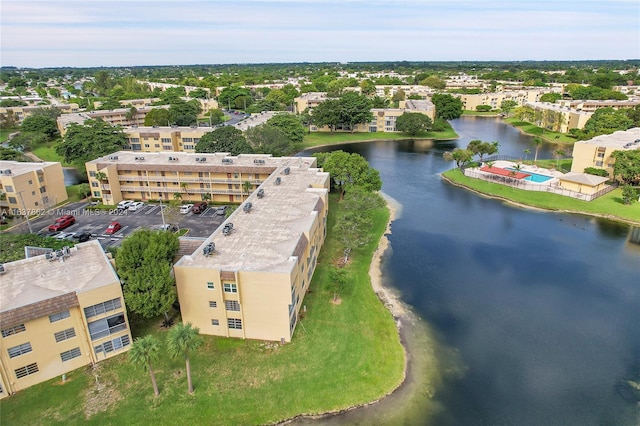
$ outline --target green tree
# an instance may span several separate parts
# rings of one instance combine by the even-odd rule
[[[391,99],[392,102],[398,103],[398,102],[406,99],[406,94],[402,89],[398,89],[393,95]]]
[[[245,132],[246,140],[252,148],[255,153],[270,154],[274,156],[282,156],[290,153],[293,149],[293,145],[286,135],[281,129],[265,123],[248,129]]]
[[[240,130],[231,126],[223,126],[203,135],[195,147],[195,151],[198,153],[204,153],[227,152],[232,155],[236,155],[244,153],[253,153],[253,150]]]
[[[116,263],[117,271],[123,283],[123,293],[127,309],[149,319],[164,313],[167,324],[169,320],[168,313],[176,299],[176,295],[172,273],[173,260],[179,248],[178,237],[172,233],[140,229],[124,240],[116,255]]]
[[[86,120],[83,125],[72,123],[68,128],[62,143],[56,147],[56,152],[63,157],[65,161],[74,163],[82,167],[88,161],[121,150],[128,141],[120,126],[111,126],[110,124],[100,120]]]
[[[218,98],[218,102],[221,107],[230,109],[235,108],[239,99],[242,106],[246,101],[249,106],[252,101],[251,94],[249,90],[243,87],[237,86],[230,86],[223,89],[220,94]]]
[[[420,113],[413,113],[405,112],[396,119],[396,130],[414,136],[422,132],[431,130],[433,123],[431,119],[427,115]]]
[[[45,135],[49,141],[51,139],[58,133],[57,123],[55,118],[47,116],[43,114],[37,114],[28,116],[24,119],[20,127],[21,131],[27,132],[40,133]]]
[[[433,89],[440,90],[444,90],[446,87],[446,82],[442,79],[434,75],[432,75],[420,81],[420,84],[426,86],[430,87]]]
[[[292,114],[280,113],[270,118],[266,123],[269,125],[279,129],[284,133],[286,137],[292,145],[302,143],[305,134],[305,130],[300,118]]]
[[[19,134],[13,137],[7,142],[8,146],[17,150],[23,151],[30,151],[36,146],[47,142],[49,139],[44,133],[34,132],[20,132]]]
[[[165,126],[169,125],[170,121],[170,114],[168,109],[164,108],[154,108],[146,114],[144,121],[144,126]]]
[[[374,82],[369,79],[366,79],[361,81],[360,86],[362,94],[366,95],[367,96],[373,95],[376,91],[376,87],[374,83]]]
[[[455,148],[452,152],[446,151],[448,152],[443,153],[443,158],[447,161],[456,161],[456,167],[460,168],[463,167],[470,162],[474,155],[472,151],[468,149]]]
[[[535,148],[534,160],[534,164],[537,164],[538,153],[540,148],[544,142],[541,138],[535,137],[534,137],[532,141],[532,144]]]
[[[564,157],[566,154],[565,150],[559,148],[559,149],[554,150],[553,155],[554,153],[554,157],[556,157],[556,169],[560,168],[559,167],[559,163],[560,159]]]
[[[523,151],[525,155],[525,161],[527,160],[528,156],[529,155],[531,154],[531,150],[527,148],[528,149],[523,150]]]
[[[253,185],[250,181],[244,181],[242,185],[243,192],[243,196],[245,194],[249,195]]]
[[[160,350],[159,341],[152,335],[145,336],[136,338],[132,344],[128,354],[129,359],[131,363],[139,367],[141,367],[149,371],[155,396],[159,396],[159,392],[152,364],[154,362],[159,358]]]
[[[583,136],[579,139],[589,139],[595,136],[605,134],[609,134],[619,130],[628,130],[634,123],[625,110],[615,110],[610,107],[606,108],[601,108],[596,110],[585,124],[584,128],[582,130]]]
[[[554,103],[557,101],[562,99],[562,94],[558,93],[544,93],[540,98],[540,102],[543,102]]]
[[[78,186],[78,194],[83,198],[84,198],[88,197],[91,193],[91,189],[88,183],[83,183]]]
[[[432,97],[432,101],[434,104],[436,111],[436,116],[445,120],[449,120],[459,118],[462,114],[463,110],[462,107],[463,105],[460,99],[448,94],[434,94]]]
[[[614,151],[610,156],[615,159],[614,166],[614,177],[624,184],[632,185],[636,186],[640,185],[640,150],[630,150],[624,151]]]
[[[313,124],[319,127],[328,126],[331,132],[335,131],[336,126],[340,124],[340,119],[339,100],[335,99],[328,99],[318,104],[314,109],[311,116]]]
[[[379,174],[376,169],[371,168],[365,158],[356,153],[347,153],[341,150],[336,150],[322,157],[322,163],[321,167],[330,174],[335,187],[339,188],[342,198],[345,192],[354,187],[360,187],[369,192],[381,190],[382,183]]]
[[[367,123],[371,121],[373,117],[371,110],[372,104],[371,100],[364,96],[354,92],[348,92],[341,97],[338,102],[340,123],[348,125],[352,133],[356,124]]]
[[[631,185],[624,185],[622,188],[622,195],[624,204],[629,205],[633,203],[637,198],[638,194],[635,188]]]
[[[372,98],[372,108],[388,108],[390,104],[390,100],[379,96],[376,96]]]
[[[171,357],[175,358],[179,357],[183,357],[185,361],[188,384],[188,392],[193,393],[193,386],[191,377],[190,354],[194,351],[201,345],[202,341],[199,335],[199,330],[197,327],[193,327],[191,323],[179,323],[170,329],[167,334],[167,350]]]
[[[480,140],[471,140],[467,146],[467,150],[470,150],[474,155],[478,155],[481,163],[482,162],[484,155],[490,155],[494,154],[498,152],[498,146],[499,146],[498,142],[484,142]]]
[[[509,117],[511,111],[519,104],[515,101],[511,100],[503,100],[500,105],[501,110],[505,113],[507,117]]]
[[[172,124],[176,124],[180,126],[188,126],[197,124],[197,118],[201,111],[200,103],[196,100],[185,101],[181,99],[176,99],[170,104],[169,113],[169,119]]]
[[[333,302],[337,301],[339,298],[339,293],[342,293],[346,288],[348,281],[348,277],[347,270],[343,268],[331,267],[329,270],[329,288],[333,293]]]

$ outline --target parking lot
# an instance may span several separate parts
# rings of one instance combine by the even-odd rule
[[[224,220],[226,216],[214,214],[218,206],[209,205],[201,214],[195,214],[191,212],[184,214],[179,213],[179,207],[171,207],[167,205],[147,204],[135,211],[121,210],[96,210],[86,209],[91,205],[87,202],[70,204],[66,206],[46,212],[36,219],[31,219],[31,228],[34,233],[46,234],[49,226],[57,219],[63,215],[70,214],[75,217],[75,223],[61,231],[67,233],[76,233],[87,232],[91,234],[93,239],[98,239],[105,249],[120,245],[124,238],[140,228],[160,229],[164,223],[172,225],[178,230],[188,229],[186,236],[204,238],[210,235]],[[121,228],[111,235],[106,233],[107,227],[114,221],[120,224]],[[11,232],[29,232],[26,222]],[[232,210],[228,209],[227,215]]]

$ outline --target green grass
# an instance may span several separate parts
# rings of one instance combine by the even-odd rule
[[[441,132],[423,132],[416,136],[408,136],[408,134],[387,132],[372,132],[374,133],[358,132],[351,133],[337,132],[333,133],[327,132],[314,132],[306,134],[302,144],[302,149],[311,148],[317,146],[338,144],[354,142],[361,142],[377,140],[429,139],[442,140],[449,140],[459,138],[453,129]]]
[[[31,152],[39,158],[44,161],[55,162],[60,162],[64,167],[73,165],[64,162],[64,158],[57,153],[55,149],[60,140],[59,139],[34,146],[31,151]]]
[[[625,205],[622,200],[622,192],[620,188],[614,190],[590,202],[551,193],[521,190],[504,185],[467,177],[458,169],[453,169],[443,173],[444,177],[455,183],[472,189],[481,193],[522,204],[547,210],[560,211],[588,214],[626,221],[640,224],[640,203],[636,202],[631,205]]]
[[[569,135],[563,133],[550,131],[546,129],[538,127],[528,122],[520,121],[515,118],[505,118],[503,121],[519,129],[529,135],[536,136],[548,142],[562,144],[574,144],[577,140]]]
[[[463,112],[463,116],[479,116],[496,117],[501,113],[497,111],[490,111],[484,112],[468,110],[464,110]]]
[[[342,252],[330,232],[320,255],[309,293],[303,301],[308,310],[297,326],[292,342],[284,345],[256,341],[203,336],[204,344],[191,358],[195,393],[188,396],[183,360],[172,360],[164,356],[154,365],[161,395],[154,399],[148,372],[132,368],[124,355],[99,363],[96,371],[101,388],[97,391],[93,372],[88,367],[69,372],[67,384],[57,379],[34,386],[2,401],[2,424],[13,424],[119,424],[136,425],[159,424],[189,424],[236,425],[269,424],[303,413],[318,414],[372,401],[386,394],[400,384],[403,378],[404,354],[393,319],[372,290],[368,272],[373,252],[390,216],[387,209],[376,210],[371,243],[353,254],[348,268],[350,287],[342,296],[342,304],[331,304],[333,294],[328,288],[328,269]],[[132,322],[132,330],[136,336],[152,333],[163,339],[166,331],[158,327],[160,318],[149,322]],[[339,206],[332,197],[328,226],[331,231]],[[84,412],[93,407],[102,411],[88,415]]]
[[[84,185],[82,184],[78,184],[74,185],[66,186],[66,189],[68,198],[67,202],[76,202],[81,200],[85,198],[80,194],[81,185]]]
[[[11,133],[13,133],[19,131],[19,129],[15,128],[11,129],[1,128],[0,131],[0,143],[2,143],[6,141]]]

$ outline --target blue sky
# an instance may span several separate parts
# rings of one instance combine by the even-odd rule
[[[640,0],[587,1],[583,0],[502,0],[498,1],[456,0],[441,1],[429,0],[400,1],[388,0],[329,0],[319,1],[293,0],[159,1],[155,0],[105,1],[100,0],[68,1],[0,0],[0,65],[26,67],[164,65],[285,62],[430,61],[640,59]]]

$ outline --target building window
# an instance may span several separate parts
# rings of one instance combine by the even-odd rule
[[[19,379],[38,372],[39,370],[37,364],[38,363],[33,363],[26,366],[14,370],[17,378]]]
[[[140,139],[138,138],[129,138],[129,142],[132,143],[139,143],[140,141]]]
[[[190,150],[194,149],[194,145],[186,145],[185,143],[184,147],[184,149],[189,150]]]
[[[215,301],[209,301],[209,307],[212,308],[217,308],[217,302]]]
[[[596,161],[595,165],[598,167],[602,167],[603,166],[603,162],[601,161]]]
[[[101,352],[108,353],[120,349],[129,345],[130,343],[130,339],[128,335],[124,335],[103,343],[94,347],[95,352],[96,354]]]
[[[96,176],[96,172],[94,171],[90,171],[89,174],[90,177],[94,177]]]
[[[84,308],[84,312],[87,319],[107,312],[113,311],[122,307],[120,298],[117,298],[107,301],[94,305]]]
[[[237,286],[236,284],[228,283],[224,283],[224,292],[229,293],[237,293]]]
[[[1,330],[2,337],[6,337],[26,331],[25,325],[24,324],[20,324],[15,326]]]
[[[598,154],[597,152],[597,157],[602,158],[604,158],[604,154],[603,152],[599,152]]]
[[[98,182],[92,181],[91,184],[92,187],[96,188],[100,187],[99,186]]]
[[[230,318],[227,320],[228,324],[228,328],[231,329],[242,329],[242,320],[240,319]]]
[[[161,138],[161,142],[164,143],[171,143],[171,139],[169,138]]]
[[[207,282],[207,288],[210,289],[214,289],[214,283],[212,282]]]
[[[31,185],[33,184],[33,181],[32,180],[28,180],[28,184]]]
[[[99,197],[97,198],[101,197],[100,192],[98,191],[94,191],[93,193],[94,197]]]
[[[9,185],[8,185],[4,188],[6,188],[6,192],[9,193],[15,192],[14,191],[13,186]]]
[[[62,312],[51,315],[49,315],[49,319],[50,323],[56,322],[66,318],[69,318],[70,316],[70,312],[67,310]]]
[[[225,304],[226,310],[231,311],[240,311],[240,305],[238,301],[230,300],[226,301],[225,300]]]
[[[17,199],[14,197],[8,197],[8,200],[10,204],[17,204]]]
[[[219,326],[219,320],[217,319],[212,319],[211,322],[212,325],[215,326]]]
[[[54,335],[56,342],[60,342],[66,340],[67,340],[76,336],[75,330],[74,328],[70,328],[68,329],[54,333]]]
[[[182,141],[186,143],[187,142],[193,142],[193,139],[191,138],[182,138]]]
[[[173,147],[170,145],[163,145],[163,150],[169,150],[169,151],[173,150]]]
[[[30,342],[27,342],[7,349],[8,354],[10,358],[14,358],[27,353],[32,352],[32,348],[30,344]]]
[[[126,324],[124,314],[118,314],[113,316],[92,322],[88,324],[91,340],[96,340],[110,335],[121,331],[126,330]]]
[[[79,347],[60,353],[61,358],[63,362],[69,361],[70,360],[81,356],[81,352],[79,348]]]
[[[148,144],[144,144],[145,148],[149,148],[151,146]]]

